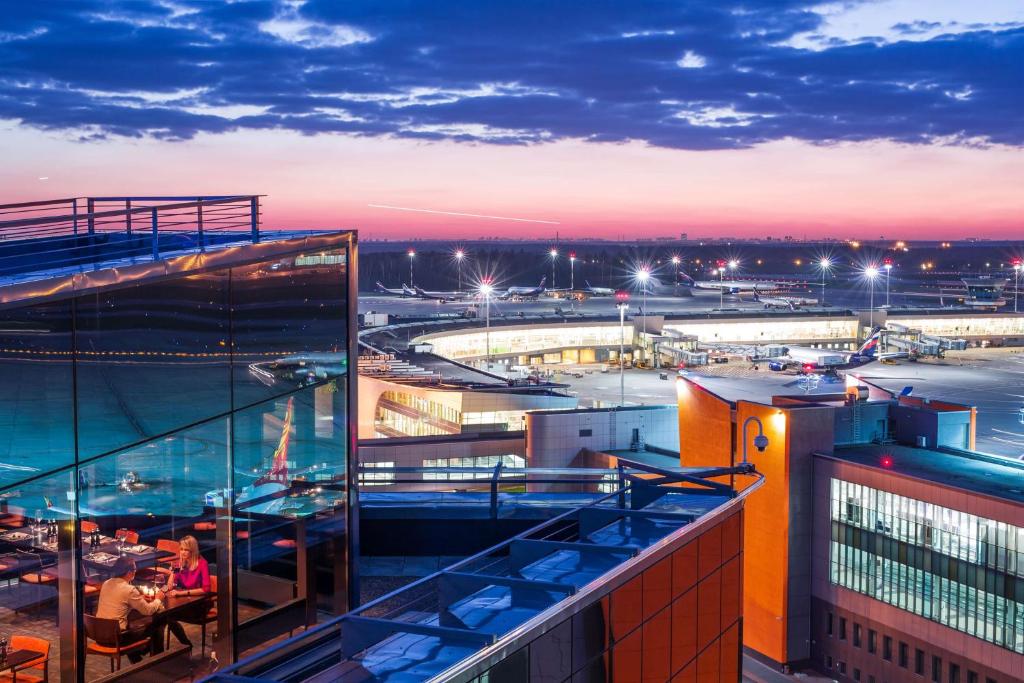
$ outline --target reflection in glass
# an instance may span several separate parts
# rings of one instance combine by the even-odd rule
[[[87,295],[76,300],[76,360],[80,459],[115,450],[228,411],[230,407],[228,360],[227,273],[220,271]]]
[[[71,343],[71,303],[66,301],[26,307],[0,310],[0,486],[6,486],[31,477],[39,473],[71,464],[74,458]]]
[[[282,257],[276,260],[232,269],[232,316],[235,407],[246,406],[347,372],[347,310],[345,249],[316,254]]]

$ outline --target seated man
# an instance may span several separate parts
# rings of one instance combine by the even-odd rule
[[[122,632],[121,642],[132,642],[148,637],[151,641],[153,654],[163,651],[163,639],[160,626],[151,617],[162,609],[164,594],[159,590],[154,598],[147,598],[139,589],[131,583],[135,578],[136,568],[135,562],[131,558],[122,556],[117,559],[112,569],[113,577],[102,583],[95,617],[118,620]],[[129,661],[135,663],[141,660],[143,655],[139,652],[133,652],[128,655]],[[143,618],[128,619],[136,611]],[[114,643],[100,643],[111,647]]]

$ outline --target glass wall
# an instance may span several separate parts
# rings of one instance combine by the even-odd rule
[[[1019,527],[838,479],[831,479],[831,582],[845,587],[1019,653],[1024,653],[1024,529]]]
[[[47,672],[50,681],[90,681],[120,670],[130,680],[143,680],[161,660],[179,653],[198,668],[214,651],[221,663],[348,609],[350,387],[347,372],[350,341],[348,235],[338,235],[333,248],[311,255],[298,252],[249,264],[112,287],[62,301],[0,311],[0,607],[0,639],[7,639],[11,650],[31,653],[17,679]]]

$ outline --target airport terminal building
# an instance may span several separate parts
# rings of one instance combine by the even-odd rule
[[[72,200],[3,207],[19,217],[0,223],[0,507],[0,628],[14,650],[38,653],[23,672],[56,681],[141,680],[178,667],[185,650],[174,641],[162,654],[151,642],[111,642],[110,621],[96,617],[98,597],[120,555],[134,560],[143,587],[162,584],[185,536],[194,537],[210,574],[210,594],[167,602],[166,617],[185,621],[195,650],[215,651],[220,662],[229,663],[261,644],[349,608],[355,538],[350,470],[353,466],[355,388],[347,369],[355,348],[355,234],[350,232],[268,232],[259,226],[258,196],[203,198],[95,198]],[[145,650],[141,663],[129,664],[129,656]]]

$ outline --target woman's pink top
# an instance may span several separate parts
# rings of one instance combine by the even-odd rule
[[[175,575],[175,588],[186,590],[193,590],[198,588],[202,588],[204,592],[210,592],[211,588],[208,563],[205,559],[200,557],[195,569],[189,569],[184,567],[178,570]]]

